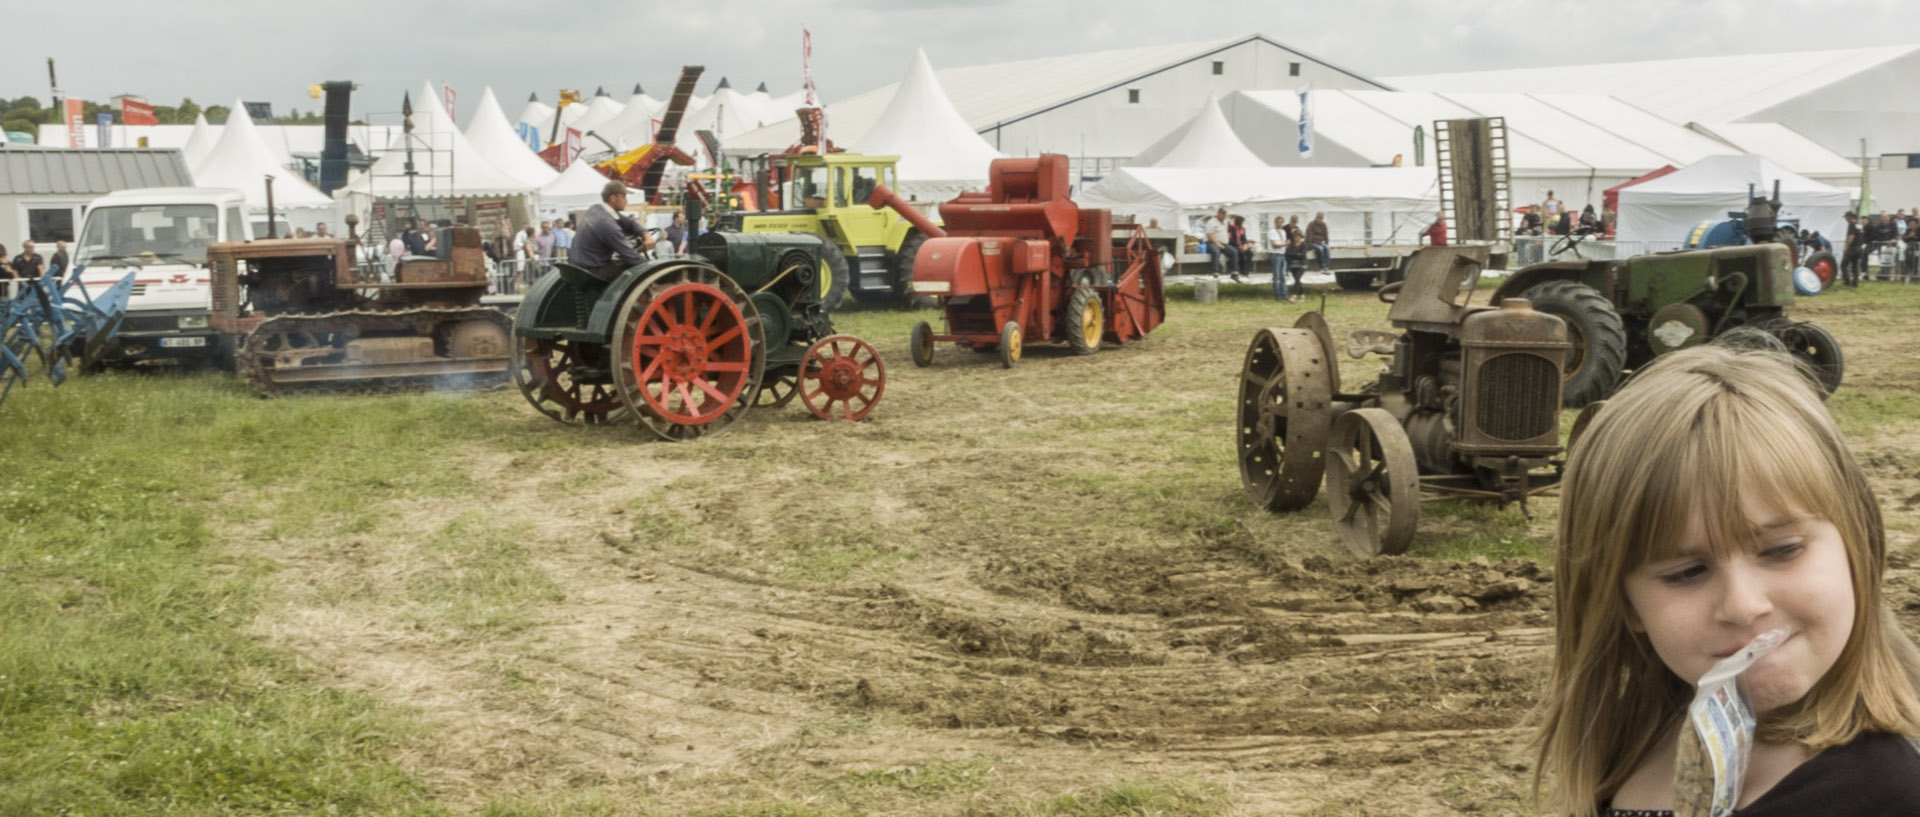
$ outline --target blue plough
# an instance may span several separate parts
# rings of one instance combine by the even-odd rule
[[[18,281],[12,297],[1,303],[6,307],[0,323],[0,405],[15,384],[29,380],[28,358],[37,357],[47,377],[56,387],[66,380],[69,362],[77,362],[83,371],[90,366],[106,351],[124,316],[135,278],[132,272],[95,298],[80,281],[81,266],[62,283],[59,268],[49,268],[41,278]]]

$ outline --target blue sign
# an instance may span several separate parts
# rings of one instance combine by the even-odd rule
[[[1311,110],[1309,98],[1309,88],[1302,88],[1297,92],[1300,106],[1300,113],[1298,119],[1298,148],[1301,158],[1311,158],[1313,154],[1313,133],[1311,119]]]
[[[541,149],[538,128],[530,123],[518,122],[516,126],[518,136],[527,144],[529,148],[537,152]]]
[[[97,114],[98,141],[98,148],[112,148],[111,141],[112,113],[102,111]]]

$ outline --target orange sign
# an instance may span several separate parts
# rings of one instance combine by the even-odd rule
[[[123,98],[120,100],[121,106],[121,120],[123,125],[159,125],[152,106],[146,103]]]
[[[84,147],[84,104],[83,100],[69,98],[64,101],[63,118],[67,129],[69,141],[69,147],[75,148]]]

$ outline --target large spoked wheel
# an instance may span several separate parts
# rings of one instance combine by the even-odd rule
[[[763,325],[746,292],[720,271],[698,263],[681,263],[659,271],[634,288],[621,307],[614,334],[614,383],[621,400],[642,424],[665,440],[683,441],[718,432],[737,420],[746,410],[763,374],[764,358],[753,351],[764,346]]]
[[[1022,347],[1022,331],[1017,322],[1009,321],[1003,327],[999,337],[998,349],[1003,367],[1010,369],[1017,366],[1021,357]]]
[[[1331,380],[1328,375],[1331,360],[1325,356],[1318,338],[1308,329],[1265,328],[1256,334],[1248,350],[1239,389],[1236,430],[1238,460],[1244,488],[1261,507],[1273,511],[1298,509],[1312,501],[1319,491],[1325,462],[1323,456],[1331,422]]]
[[[1815,384],[1821,391],[1822,398],[1829,396],[1840,386],[1844,375],[1844,357],[1838,340],[1824,328],[1813,322],[1800,322],[1775,330],[1775,335],[1785,346],[1787,351],[1810,367]]]
[[[581,343],[557,339],[518,338],[511,344],[513,380],[527,401],[544,415],[563,423],[598,424],[622,418],[626,410],[611,381],[607,348],[599,344]]]
[[[1364,408],[1347,412],[1334,422],[1326,458],[1328,501],[1335,527],[1350,550],[1360,556],[1404,554],[1411,543],[1417,523],[1420,498],[1417,467],[1410,441],[1396,419],[1384,409]]]
[[[809,349],[802,363],[798,388],[803,404],[821,419],[857,421],[866,418],[884,393],[885,367],[876,350],[864,340],[850,335],[832,335],[819,341]]]
[[[1566,323],[1569,344],[1563,374],[1563,406],[1577,408],[1607,396],[1620,381],[1627,356],[1627,339],[1622,320],[1609,301],[1593,288],[1575,281],[1549,280],[1531,287],[1524,295],[1536,310],[1560,317]]]
[[[1100,348],[1105,322],[1102,305],[1097,290],[1084,286],[1075,289],[1069,298],[1065,314],[1068,344],[1075,354],[1084,355],[1094,354]]]
[[[910,358],[916,367],[923,368],[930,366],[932,361],[935,347],[930,325],[926,322],[922,321],[916,323],[910,333]]]
[[[1329,394],[1338,394],[1340,387],[1340,377],[1338,367],[1338,358],[1331,330],[1322,313],[1315,311],[1301,313],[1293,328],[1312,332],[1319,342],[1325,367]]]

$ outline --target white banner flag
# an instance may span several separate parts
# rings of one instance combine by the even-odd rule
[[[1298,148],[1301,158],[1313,158],[1313,135],[1311,107],[1309,96],[1310,86],[1301,89],[1297,92],[1300,106],[1300,110],[1298,118]]]

